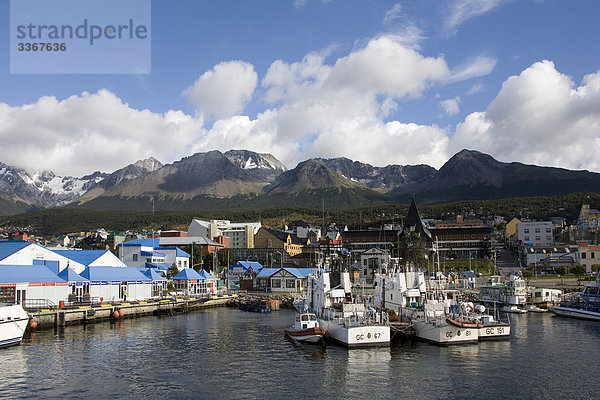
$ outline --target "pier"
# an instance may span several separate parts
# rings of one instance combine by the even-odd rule
[[[151,315],[172,315],[216,307],[223,307],[238,296],[234,294],[208,297],[167,298],[158,300],[153,300],[129,302],[114,302],[85,305],[74,305],[64,308],[50,308],[27,311],[37,329],[53,328],[67,325],[93,323],[109,320],[116,320],[124,318],[136,318]]]

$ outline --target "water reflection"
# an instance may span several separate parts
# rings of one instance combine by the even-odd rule
[[[26,335],[22,346],[0,350],[0,364],[3,368],[0,383],[0,398],[38,397],[213,398],[281,399],[307,397],[323,399],[394,398],[412,399],[457,397],[470,398],[592,398],[598,394],[597,369],[582,366],[594,366],[600,358],[600,327],[598,323],[556,318],[542,314],[520,315],[512,319],[513,335],[509,341],[495,341],[463,346],[440,347],[425,343],[405,341],[388,348],[350,350],[333,344],[326,347],[293,343],[284,337],[283,330],[294,322],[294,313],[286,311],[268,314],[259,314],[220,309],[205,312],[168,317],[135,319],[84,326],[69,326],[53,330],[42,330]]]

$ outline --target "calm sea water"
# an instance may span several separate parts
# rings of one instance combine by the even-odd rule
[[[27,337],[21,346],[0,350],[0,398],[137,398],[150,399],[173,398],[224,399],[424,399],[468,398],[491,399],[567,399],[600,397],[600,323],[564,319],[538,313],[512,317],[513,337],[508,341],[453,347],[439,347],[424,343],[401,343],[386,349],[350,350],[332,345],[325,348],[295,344],[284,338],[283,329],[293,323],[294,315],[291,311],[258,314],[226,309],[215,310],[170,317],[154,317],[36,332]]]

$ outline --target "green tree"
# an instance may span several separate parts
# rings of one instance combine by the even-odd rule
[[[557,274],[562,275],[564,276],[566,273],[566,268],[564,266],[560,266],[556,268],[555,271]]]
[[[586,274],[586,268],[583,266],[579,264],[576,264],[571,270],[571,272],[579,278]]]
[[[175,263],[173,263],[169,270],[167,272],[167,278],[170,279],[177,275],[179,272],[179,271]]]
[[[529,270],[523,270],[522,272],[523,278],[527,281],[528,281],[534,276],[533,271]]]

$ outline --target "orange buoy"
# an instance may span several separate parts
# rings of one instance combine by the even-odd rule
[[[36,328],[38,324],[36,320],[33,318],[32,317],[29,321],[29,326],[31,329],[35,329]]]
[[[123,309],[119,309],[118,314],[119,312],[119,317],[123,317],[124,316],[124,312]]]
[[[120,316],[119,311],[115,310],[112,315],[114,319],[118,319]]]

